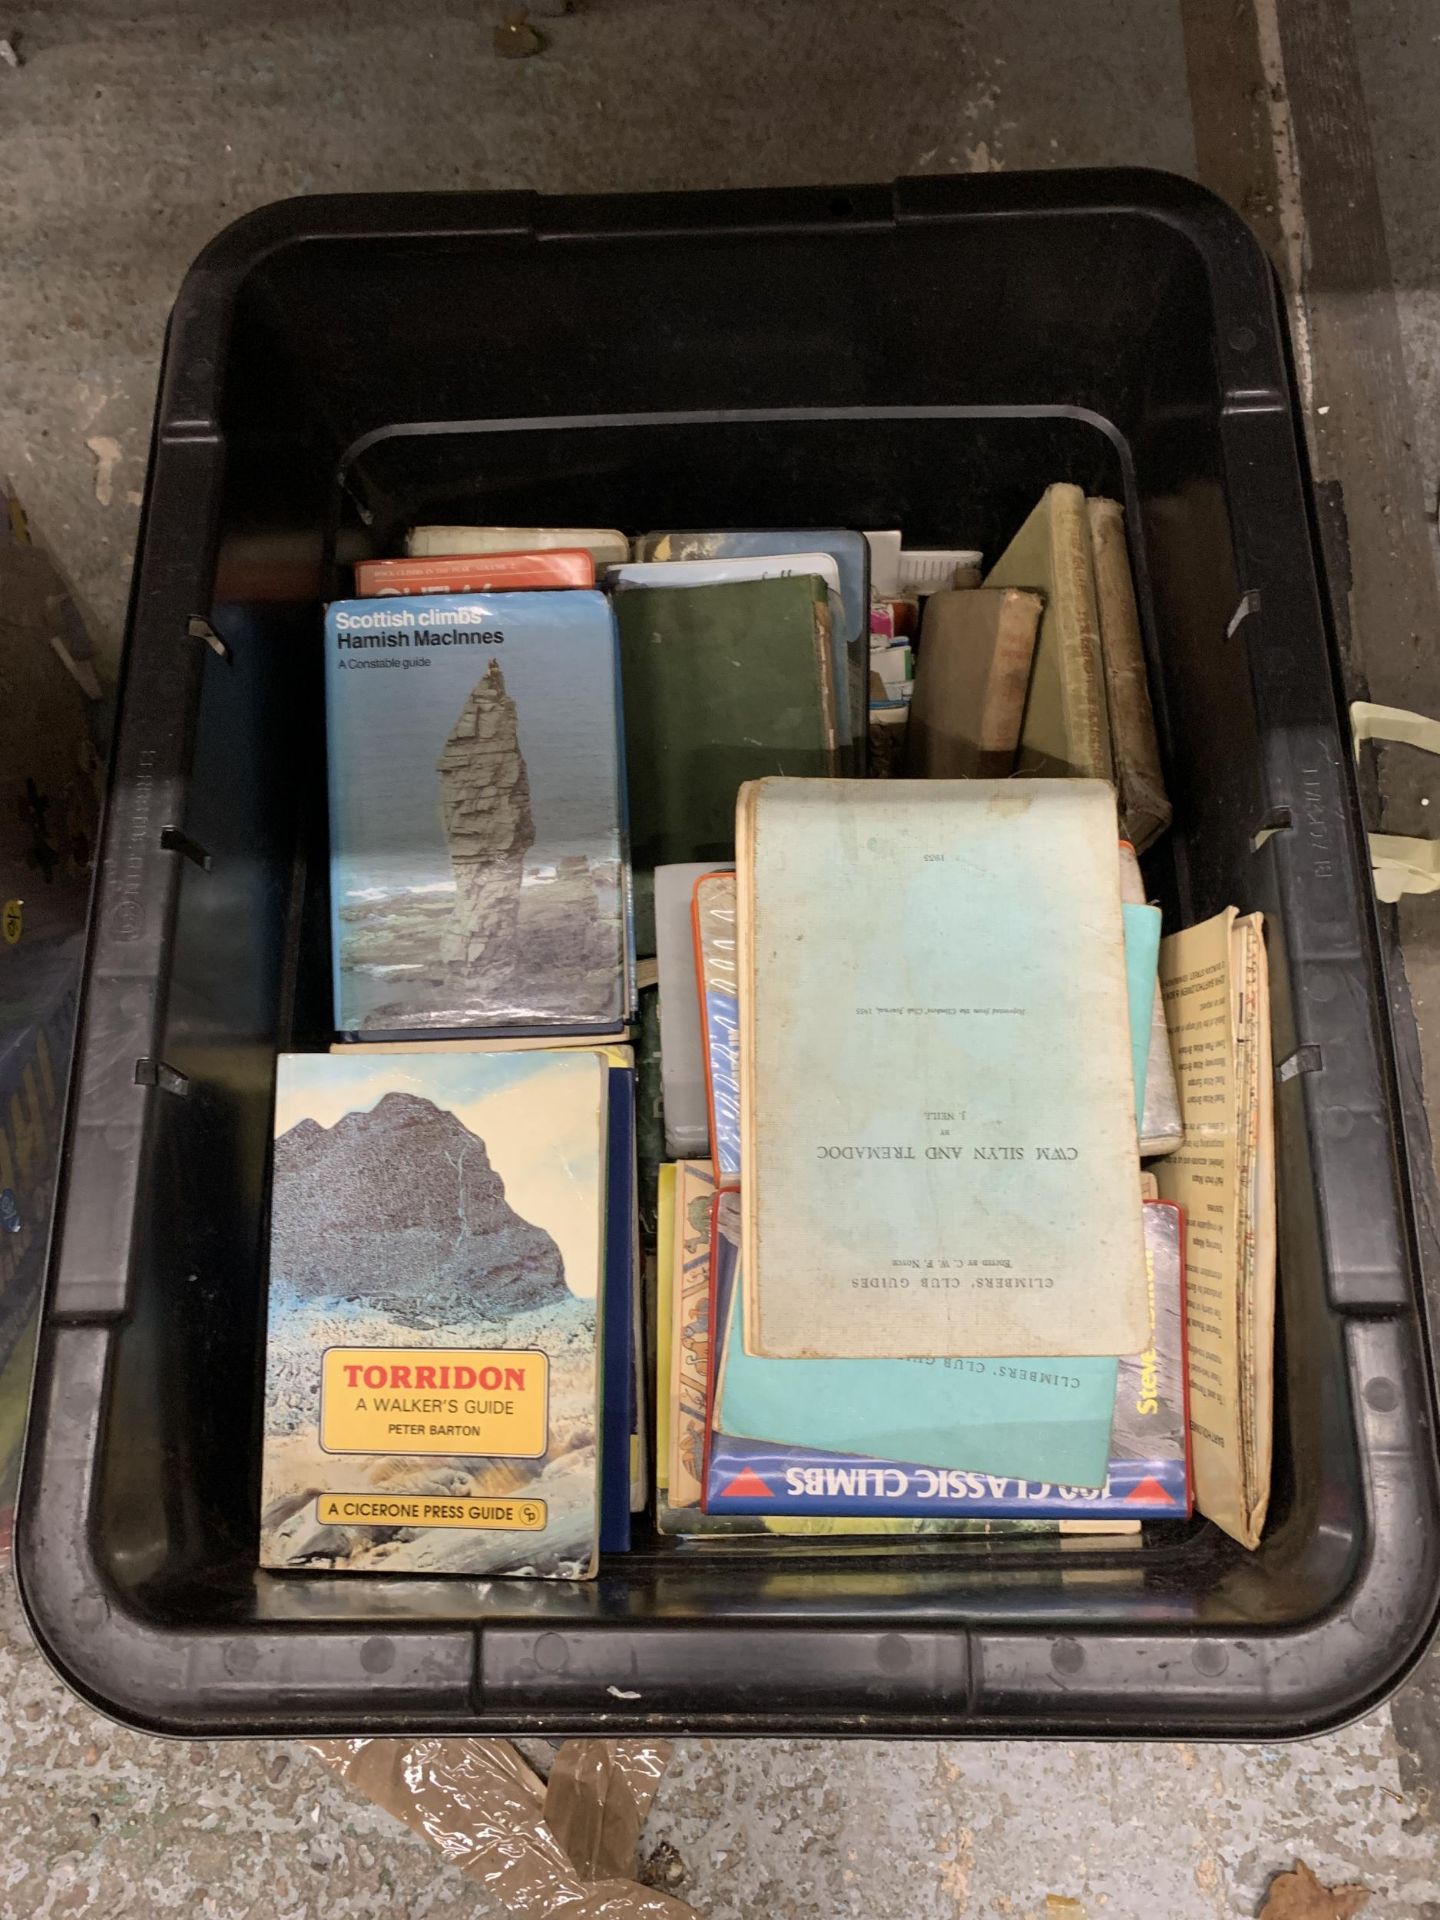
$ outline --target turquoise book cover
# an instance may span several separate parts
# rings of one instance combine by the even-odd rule
[[[339,1031],[371,1035],[611,1031],[627,1013],[624,849],[617,650],[611,606],[600,592],[568,590],[474,596],[432,595],[336,602],[327,611],[325,639],[335,1020]]]
[[[863,533],[849,529],[830,529],[674,531],[654,532],[637,541],[637,559],[644,561],[769,557],[816,551],[828,554],[836,562],[844,621],[834,629],[837,703],[837,730],[842,741],[857,741],[866,715],[865,679],[869,649],[870,587],[870,549]]]
[[[598,1528],[598,1321],[604,1293],[609,1058],[597,1049],[521,1053],[282,1055],[277,1066],[261,1522],[261,1564],[338,1571],[585,1577],[594,1569]]]

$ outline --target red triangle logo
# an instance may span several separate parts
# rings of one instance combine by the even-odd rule
[[[722,1498],[732,1497],[743,1498],[769,1498],[772,1492],[766,1481],[751,1467],[747,1466],[720,1490]]]
[[[1173,1496],[1153,1477],[1146,1477],[1126,1497],[1126,1501],[1141,1501],[1152,1503],[1176,1504]]]

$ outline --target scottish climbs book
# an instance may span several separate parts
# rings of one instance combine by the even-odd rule
[[[331,861],[332,957],[336,1027],[365,1037],[600,1032],[623,1025],[628,999],[617,650],[610,604],[596,591],[568,590],[484,595],[420,595],[336,602],[327,611],[325,644]]]
[[[389,1056],[281,1055],[277,1072],[260,1560],[267,1568],[584,1578],[595,1570],[598,1524],[599,1371],[596,1338],[605,1296],[609,1082],[619,1050]],[[628,1259],[629,1219],[610,1223]]]

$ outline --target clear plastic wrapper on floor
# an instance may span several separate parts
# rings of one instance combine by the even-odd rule
[[[311,1748],[338,1776],[435,1846],[448,1861],[483,1886],[513,1914],[574,1920],[693,1920],[693,1908],[634,1880],[640,1834],[670,1753],[668,1742],[596,1739],[567,1742],[558,1751],[547,1786],[514,1747],[505,1741],[460,1739],[353,1739],[310,1741]]]

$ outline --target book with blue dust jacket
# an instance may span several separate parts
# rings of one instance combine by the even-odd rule
[[[276,1088],[260,1560],[268,1568],[582,1578],[594,1571],[599,1517],[597,1324],[603,1313],[610,1060],[602,1050],[401,1057],[282,1054]]]
[[[1100,781],[765,780],[744,787],[736,818],[746,1345],[768,1357],[1113,1356],[1142,1348],[1146,1321],[1136,1122],[1114,789]]]
[[[629,1007],[617,646],[609,603],[600,592],[568,590],[489,595],[428,595],[336,602],[328,608],[325,633],[335,1017],[338,1030],[372,1037],[599,1032],[621,1027]]]
[[[1108,1461],[1102,1485],[992,1473],[977,1468],[945,1469],[897,1459],[824,1450],[809,1438],[801,1445],[732,1437],[717,1428],[710,1440],[705,1509],[713,1515],[805,1515],[1103,1521],[1185,1519],[1191,1511],[1185,1351],[1183,1217],[1180,1207],[1153,1199],[1143,1205],[1151,1334],[1145,1350],[1118,1361]],[[767,1364],[801,1367],[817,1363],[779,1362]]]

